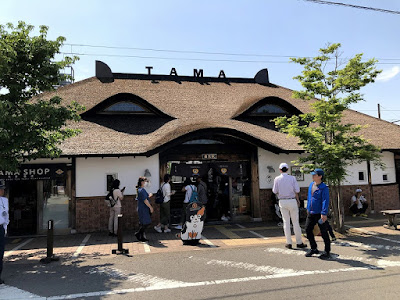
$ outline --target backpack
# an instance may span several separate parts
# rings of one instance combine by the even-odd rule
[[[119,199],[114,199],[113,195],[114,189],[111,189],[107,195],[106,194],[105,200],[108,206],[110,207],[114,207],[116,204],[118,200]]]
[[[198,193],[196,189],[195,190],[191,184],[190,187],[192,189],[192,193],[190,199],[189,198],[189,203],[198,202]]]
[[[155,203],[157,204],[161,204],[164,202],[164,198],[163,189],[162,191],[164,184],[165,186],[165,182],[158,190],[155,197]]]

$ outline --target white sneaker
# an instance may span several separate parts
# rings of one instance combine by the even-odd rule
[[[181,225],[177,225],[179,226],[173,227],[178,230],[182,230],[182,226]]]
[[[167,228],[169,229],[164,229],[164,233],[170,233],[171,231],[171,229]]]
[[[229,219],[227,217],[223,216],[221,218],[222,221],[229,221]]]
[[[155,229],[158,233],[162,233],[161,227],[155,226],[154,227],[154,231]]]

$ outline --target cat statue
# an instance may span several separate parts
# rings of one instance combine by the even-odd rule
[[[191,214],[189,218],[190,220],[191,221],[186,221],[183,227],[181,234],[181,239],[184,241],[196,240],[200,240],[201,238],[202,231],[204,226],[204,218],[205,207],[203,206],[202,208],[198,210],[195,214]]]

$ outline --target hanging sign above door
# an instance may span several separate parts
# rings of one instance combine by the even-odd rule
[[[202,159],[205,160],[216,160],[217,158],[217,154],[202,154]]]

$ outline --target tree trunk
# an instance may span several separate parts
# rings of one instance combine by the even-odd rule
[[[340,184],[338,185],[332,185],[331,196],[332,204],[334,215],[334,224],[335,228],[338,232],[342,233],[345,231],[344,222],[344,204],[342,198],[341,192],[341,188]]]

